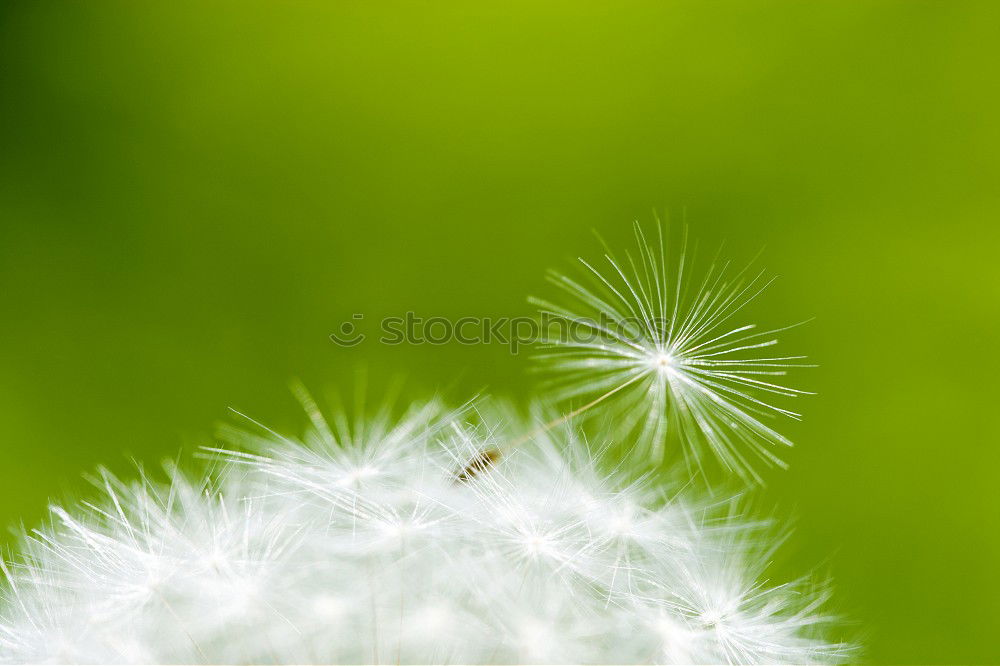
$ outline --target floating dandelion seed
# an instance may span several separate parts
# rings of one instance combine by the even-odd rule
[[[571,297],[568,306],[533,298],[557,333],[549,338],[540,357],[554,376],[547,385],[549,397],[562,402],[586,398],[592,400],[574,414],[605,401],[616,406],[621,431],[633,434],[637,448],[646,450],[655,462],[663,458],[665,438],[673,431],[684,444],[684,454],[691,468],[702,469],[702,448],[706,445],[727,469],[760,482],[757,463],[784,466],[772,447],[792,443],[764,421],[779,414],[796,419],[801,415],[776,404],[774,398],[791,398],[808,393],[776,382],[789,368],[808,367],[803,356],[776,355],[767,351],[778,342],[774,335],[792,326],[759,332],[754,324],[736,325],[733,319],[771,283],[760,271],[751,275],[749,266],[736,272],[715,260],[698,283],[691,279],[692,267],[683,249],[673,267],[669,264],[665,231],[658,225],[656,242],[648,242],[639,224],[634,225],[638,254],[627,253],[623,263],[607,251],[603,270],[580,258],[585,276],[581,282],[554,271],[548,279]]]

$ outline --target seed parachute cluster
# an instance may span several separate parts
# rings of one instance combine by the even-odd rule
[[[17,554],[0,559],[0,663],[836,663],[856,654],[828,609],[828,585],[808,577],[785,583],[768,579],[768,565],[785,534],[747,511],[749,488],[728,496],[701,478],[709,458],[744,480],[760,480],[757,462],[781,463],[771,447],[789,442],[765,422],[774,415],[798,416],[770,400],[802,394],[774,380],[803,358],[769,353],[774,333],[729,321],[766,286],[760,278],[716,264],[689,290],[685,256],[669,271],[663,231],[651,245],[637,226],[638,255],[619,262],[609,252],[604,273],[585,262],[589,283],[555,274],[552,280],[571,296],[570,306],[540,301],[545,312],[574,330],[554,341],[544,356],[554,380],[526,419],[513,407],[476,401],[455,412],[433,402],[412,404],[401,414],[387,404],[372,413],[335,409],[328,420],[304,389],[298,393],[311,423],[302,438],[285,437],[249,419],[223,429],[220,445],[200,451],[202,468],[168,463],[165,475],[140,472],[131,483],[102,470],[94,478],[98,498],[52,508],[49,523],[22,535]],[[688,463],[685,476],[662,465],[671,434],[678,436]],[[595,430],[596,414],[614,427]]]
[[[769,586],[761,575],[774,544],[767,524],[743,519],[738,500],[698,502],[669,485],[619,478],[568,428],[545,434],[459,480],[455,472],[482,451],[522,428],[501,417],[470,419],[428,405],[393,423],[384,416],[333,429],[313,410],[314,426],[301,441],[262,431],[229,431],[230,446],[208,452],[217,465],[210,481],[195,481],[174,468],[162,486],[145,475],[129,485],[104,472],[96,479],[104,497],[71,510],[53,507],[51,524],[26,538],[21,560],[3,567],[9,583],[0,625],[0,657],[7,662],[36,663],[518,663],[808,663],[837,661],[847,648],[822,636],[831,619],[820,609],[826,595],[802,582]]]

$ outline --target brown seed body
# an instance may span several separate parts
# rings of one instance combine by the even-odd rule
[[[479,473],[487,470],[499,461],[502,454],[497,448],[489,448],[477,454],[455,477],[455,483],[465,483],[469,481]]]

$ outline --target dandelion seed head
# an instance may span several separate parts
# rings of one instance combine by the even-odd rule
[[[7,583],[0,595],[0,662],[235,663],[277,661],[297,663],[459,663],[836,662],[850,655],[849,647],[825,637],[834,620],[821,611],[823,596],[765,582],[763,558],[753,553],[760,528],[737,513],[709,517],[720,503],[627,477],[609,468],[572,427],[543,432],[470,479],[457,483],[455,475],[471,458],[530,426],[482,410],[479,417],[415,407],[405,417],[353,425],[351,438],[313,414],[314,429],[300,440],[267,432],[227,430],[227,446],[210,450],[216,469],[208,481],[169,468],[165,483],[143,474],[133,483],[102,472],[95,480],[102,497],[71,507],[53,507],[51,524],[25,536],[20,557],[1,566]],[[347,470],[367,467],[379,470],[357,483],[338,483]]]

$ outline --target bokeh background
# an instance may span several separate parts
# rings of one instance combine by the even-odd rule
[[[294,376],[315,389],[348,385],[362,363],[374,381],[402,374],[417,393],[441,388],[458,399],[480,389],[523,398],[534,385],[527,358],[495,345],[336,347],[327,337],[356,311],[370,322],[411,310],[423,316],[530,315],[525,295],[544,291],[543,272],[599,250],[592,228],[616,248],[630,243],[630,223],[668,212],[708,248],[723,241],[738,260],[765,248],[762,263],[781,278],[752,311],[757,321],[778,324],[814,316],[818,319],[790,337],[822,365],[798,381],[821,394],[801,405],[807,419],[784,429],[798,442],[789,472],[772,474],[760,501],[798,515],[797,529],[777,577],[819,566],[836,577],[838,606],[858,623],[868,662],[1000,662],[1000,451],[997,438],[1000,211],[1000,2],[294,2],[5,2],[0,13],[0,523],[31,525],[42,518],[48,498],[86,487],[79,475],[101,463],[127,474],[130,455],[148,464],[208,442],[230,405],[292,432],[304,422],[287,386]]]

